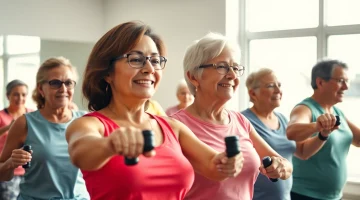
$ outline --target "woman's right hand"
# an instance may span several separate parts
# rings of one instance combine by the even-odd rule
[[[26,164],[26,163],[31,161],[32,157],[31,152],[32,154],[32,150],[30,153],[26,151],[25,151],[21,148],[19,149],[15,149],[13,150],[10,158],[11,160],[11,164],[13,168],[17,168],[18,167]]]
[[[141,129],[133,127],[120,127],[111,133],[107,138],[108,139],[114,153],[115,154],[119,154],[126,157],[131,158],[135,158],[139,156],[140,154],[144,154],[144,156],[149,157],[155,156],[155,151],[153,150],[143,153],[144,147],[144,138]]]

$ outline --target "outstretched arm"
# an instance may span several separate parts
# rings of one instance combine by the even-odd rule
[[[69,145],[69,152],[71,160],[75,166],[81,169],[88,170],[96,170],[100,168],[107,163],[110,158],[114,155],[110,142],[103,137],[104,128],[100,121],[94,117],[82,117],[75,120],[67,127],[66,134],[66,138]]]
[[[229,177],[234,177],[238,175],[241,171],[243,164],[243,159],[242,152],[233,157],[229,158],[227,157],[225,152],[220,153],[216,151],[204,143],[199,139],[196,136],[189,128],[180,122],[175,119],[169,118],[168,121],[172,127],[174,132],[178,133],[179,141],[183,152],[186,157],[192,165],[195,171],[204,176],[212,180],[219,181],[223,180]]]

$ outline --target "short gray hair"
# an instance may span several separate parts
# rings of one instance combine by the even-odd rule
[[[331,79],[333,71],[334,71],[335,67],[341,67],[345,69],[348,69],[348,65],[338,60],[334,60],[326,59],[320,61],[312,68],[311,79],[311,85],[313,89],[317,89],[316,80],[317,78],[321,78],[327,81],[328,81]]]
[[[187,76],[188,71],[190,75],[200,77],[204,69],[199,69],[198,67],[206,62],[219,56],[226,47],[231,49],[237,52],[240,60],[240,56],[241,52],[238,44],[230,40],[225,36],[221,34],[211,32],[206,35],[200,39],[193,42],[187,49],[184,58],[183,62],[184,72],[184,76],[188,86],[191,93],[195,96],[196,89],[189,80]]]
[[[178,84],[177,87],[176,93],[178,93],[179,90],[184,87],[188,87],[187,82],[186,83],[185,79],[181,79]]]
[[[28,85],[24,82],[20,80],[16,79],[14,80],[13,80],[6,85],[6,94],[7,96],[10,95],[11,92],[15,87],[20,86],[26,86],[24,87],[28,88]]]
[[[259,87],[260,83],[260,80],[265,76],[270,74],[274,74],[274,71],[272,69],[268,68],[262,68],[257,71],[253,72],[249,74],[246,80],[246,86],[248,90],[249,91],[258,87]],[[250,101],[253,102],[253,101],[250,96]]]
[[[275,73],[274,72],[272,69],[268,68],[262,68],[257,71],[250,73],[247,78],[246,83],[246,88],[247,86],[248,90],[253,89],[259,86],[260,80],[265,76],[271,74]]]

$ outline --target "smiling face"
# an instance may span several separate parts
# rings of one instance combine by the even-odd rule
[[[192,80],[193,85],[197,88],[196,96],[201,95],[206,96],[207,99],[220,100],[225,102],[231,99],[235,92],[239,84],[239,79],[234,71],[231,68],[226,75],[220,74],[215,67],[209,67],[204,69],[200,78],[196,78]],[[226,63],[231,66],[239,63],[236,52],[229,48],[225,47],[220,55],[212,59],[204,64],[213,64]]]
[[[253,89],[250,93],[253,102],[255,106],[265,106],[274,109],[277,107],[279,107],[281,102],[282,96],[281,84],[273,73],[271,73],[261,77],[259,81],[259,86]]]
[[[181,105],[188,106],[193,103],[194,98],[192,94],[190,92],[189,87],[188,89],[187,85],[182,85],[182,86],[178,88],[177,93],[177,97],[180,104]]]
[[[148,99],[152,97],[161,79],[162,75],[162,70],[155,70],[150,61],[148,60],[145,61],[145,65],[141,68],[135,68],[130,65],[128,58],[122,58],[117,60],[115,64],[113,73],[106,77],[106,81],[110,84],[112,90],[113,98],[119,98],[123,99],[125,98]],[[155,43],[151,38],[147,36],[143,36],[133,49],[125,53],[140,56],[144,56],[148,57],[153,56],[158,56],[159,54],[158,50]],[[134,60],[130,60],[132,62],[136,62]]]
[[[24,85],[21,85],[17,86],[12,89],[7,97],[9,101],[10,106],[17,107],[15,108],[20,108],[25,106],[26,99],[28,92],[28,88]]]
[[[349,81],[347,73],[347,69],[345,69],[339,66],[338,66],[334,68],[332,75],[329,81],[324,81],[322,87],[323,91],[324,91],[326,96],[334,101],[334,103],[338,103],[343,101],[344,93],[348,89],[349,85]]]
[[[74,78],[74,74],[72,70],[67,66],[60,66],[52,69],[47,72],[46,77],[46,81],[42,84],[38,86],[38,90],[41,95],[45,98],[45,106],[50,106],[50,107],[55,109],[67,107],[68,105],[72,100],[75,85],[71,85],[70,82],[72,82]],[[62,83],[60,87],[55,87],[53,84],[54,80],[59,80],[66,83],[63,84]]]

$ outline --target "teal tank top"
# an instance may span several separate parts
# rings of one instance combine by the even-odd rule
[[[333,131],[324,145],[317,153],[307,160],[302,160],[294,156],[293,159],[293,183],[292,192],[319,199],[334,200],[338,200],[342,198],[342,190],[347,180],[347,165],[346,160],[353,137],[352,133],[341,110],[334,106],[333,107],[335,115],[339,115],[341,123],[338,130]],[[314,100],[311,98],[307,98],[297,105],[304,105],[310,108],[312,112],[312,122],[315,122],[318,116],[325,113],[324,109]],[[317,133],[314,133],[313,137],[317,137]]]
[[[89,200],[90,198],[86,188],[85,183],[80,170],[73,165],[70,160],[68,150],[68,144],[65,138],[65,131],[70,122],[77,118],[82,116],[85,113],[81,111],[73,111],[73,117],[68,123],[54,123],[50,122],[43,117],[38,110],[33,112],[25,114],[28,132],[25,142],[26,145],[31,145],[33,151],[31,163],[31,167],[26,169],[23,180],[20,184],[20,191],[19,200],[69,200]]]

